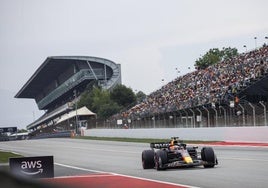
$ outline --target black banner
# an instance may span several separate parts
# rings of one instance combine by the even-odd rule
[[[54,165],[53,156],[43,156],[39,157],[25,157],[13,158],[9,158],[9,162],[10,170],[11,173],[18,176],[22,176],[32,178],[53,178],[54,176]]]
[[[9,132],[12,133],[17,132],[17,127],[0,127],[0,133],[5,133]]]

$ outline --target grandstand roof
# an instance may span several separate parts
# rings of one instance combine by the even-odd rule
[[[62,117],[54,123],[56,123],[57,124],[68,119],[70,119],[76,116],[76,115],[81,116],[92,116],[97,115],[85,107],[82,107],[76,110],[71,110],[70,112],[70,108],[67,103],[59,108],[48,114],[46,114],[44,115],[34,122],[27,126],[27,129],[30,129],[35,127],[43,123],[44,122],[54,119],[57,117]]]
[[[49,113],[46,113],[35,121],[28,125],[27,128],[28,129],[35,127],[41,124],[46,121],[49,121],[55,118],[56,117],[60,116],[60,115],[65,113],[70,110],[70,108],[68,104],[64,104],[64,105],[60,107]]]
[[[257,81],[240,93],[241,96],[246,96],[247,100],[253,102],[257,102],[258,100],[262,100],[266,101],[268,98],[268,72],[266,75],[261,78],[261,79]]]
[[[91,111],[86,107],[84,107],[86,106],[82,107],[76,110],[70,111],[70,112],[63,115],[56,123],[57,124],[63,122],[76,116],[76,115],[81,116],[95,116],[96,114]]]
[[[112,61],[102,58],[86,56],[51,56],[46,59],[43,63],[35,72],[31,77],[19,91],[15,96],[17,98],[35,98],[38,93],[40,93],[44,87],[46,85],[52,80],[57,77],[60,73],[67,69],[72,65],[80,61],[87,61],[100,63],[105,64],[109,66],[114,63]]]

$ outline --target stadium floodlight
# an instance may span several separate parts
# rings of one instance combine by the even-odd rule
[[[179,71],[177,67],[176,66],[175,70],[177,74],[178,77],[180,73],[180,69]]]
[[[247,53],[247,46],[246,45],[243,46],[245,49]]]
[[[165,79],[163,77],[161,80],[163,85],[165,85]]]
[[[257,37],[254,37],[255,43],[255,50],[257,47]]]

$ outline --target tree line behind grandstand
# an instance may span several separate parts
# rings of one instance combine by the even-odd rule
[[[90,109],[98,115],[98,117],[103,119],[108,118],[113,115],[118,113],[123,110],[133,106],[139,101],[145,100],[146,96],[143,92],[139,91],[139,92],[135,94],[132,89],[127,87],[124,85],[118,85],[111,91],[105,90],[98,86],[97,83],[92,83],[94,84],[89,84],[87,88],[83,94],[82,94],[79,102],[78,103],[78,108],[85,106],[89,109]]]

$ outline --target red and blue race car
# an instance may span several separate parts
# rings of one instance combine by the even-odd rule
[[[189,147],[184,143],[177,138],[179,137],[172,137],[170,141],[166,142],[150,143],[151,150],[144,150],[142,153],[142,165],[144,169],[150,169],[154,168],[157,170],[163,170],[169,168],[182,167],[186,167],[203,166],[206,168],[212,168],[219,163],[218,162],[216,155],[214,152],[213,148],[209,147],[203,147],[198,153],[198,147],[194,146]]]

